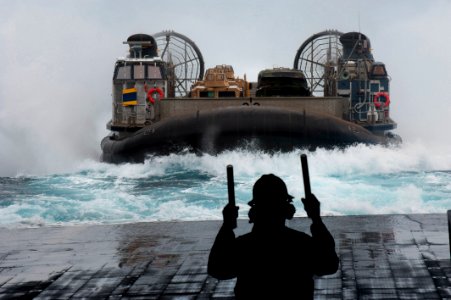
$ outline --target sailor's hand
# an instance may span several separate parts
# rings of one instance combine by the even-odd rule
[[[224,208],[222,212],[223,214],[224,226],[233,228],[235,227],[234,224],[236,224],[236,220],[238,217],[238,213],[239,207],[237,206],[233,206],[229,204],[227,204]]]
[[[314,194],[311,194],[305,198],[301,198],[304,205],[304,209],[306,212],[308,217],[312,219],[312,220],[316,220],[320,218],[320,203]]]

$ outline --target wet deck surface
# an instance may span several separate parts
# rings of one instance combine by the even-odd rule
[[[152,299],[233,299],[234,280],[219,281],[207,275],[206,267],[209,250],[221,223],[216,221],[174,222],[40,228],[34,229],[0,229],[0,299]],[[394,215],[339,217],[324,217],[324,222],[333,234],[340,259],[340,269],[336,274],[319,278],[315,282],[315,299],[451,299],[451,269],[447,217],[445,213],[422,215]],[[309,233],[310,220],[296,217],[287,224],[291,227]],[[239,220],[236,232],[239,236],[250,229],[246,220]]]

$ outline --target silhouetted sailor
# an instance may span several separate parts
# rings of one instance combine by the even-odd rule
[[[293,198],[287,191],[285,183],[278,177],[272,174],[267,174],[257,180],[253,188],[253,199],[248,203],[251,207],[249,213],[249,222],[254,223],[252,231],[236,238],[233,229],[233,221],[238,217],[238,207],[227,205],[223,210],[224,221],[211,250],[208,263],[208,273],[219,280],[237,278],[235,293],[237,299],[313,299],[314,286],[313,275],[318,276],[335,273],[338,268],[339,260],[335,251],[335,243],[332,236],[322,221],[320,215],[320,203],[313,194],[302,199],[306,212],[312,220],[311,235],[286,227],[285,221],[293,217],[295,209],[291,202]]]

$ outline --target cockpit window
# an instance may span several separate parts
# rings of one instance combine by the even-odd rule
[[[145,66],[141,65],[135,65],[134,68],[134,79],[144,79],[145,77]]]
[[[160,68],[157,66],[148,66],[148,78],[151,79],[162,79],[162,76]]]
[[[131,66],[122,66],[118,68],[118,70],[117,74],[116,79],[131,79]]]
[[[383,65],[376,65],[374,66],[373,67],[372,74],[376,76],[385,76],[386,74],[386,73],[385,69]]]
[[[161,66],[151,65],[147,65],[137,64],[133,65],[120,65],[116,66],[116,70],[115,79],[120,80],[135,80],[152,79],[156,80],[163,79],[163,75],[162,73]]]

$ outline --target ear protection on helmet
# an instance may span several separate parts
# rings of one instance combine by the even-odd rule
[[[296,210],[293,204],[288,202],[284,205],[285,213],[285,217],[287,220],[291,220],[293,217],[296,211]]]
[[[290,199],[289,201],[283,202],[281,203],[282,207],[282,209],[285,219],[289,220],[292,219],[296,211],[296,210]],[[249,210],[248,215],[249,219],[249,223],[254,223],[256,215],[258,210],[256,203],[252,201],[248,203],[251,207]]]
[[[249,219],[249,223],[254,223],[256,215],[256,210],[254,206],[250,206],[252,207],[249,210],[248,215]]]

